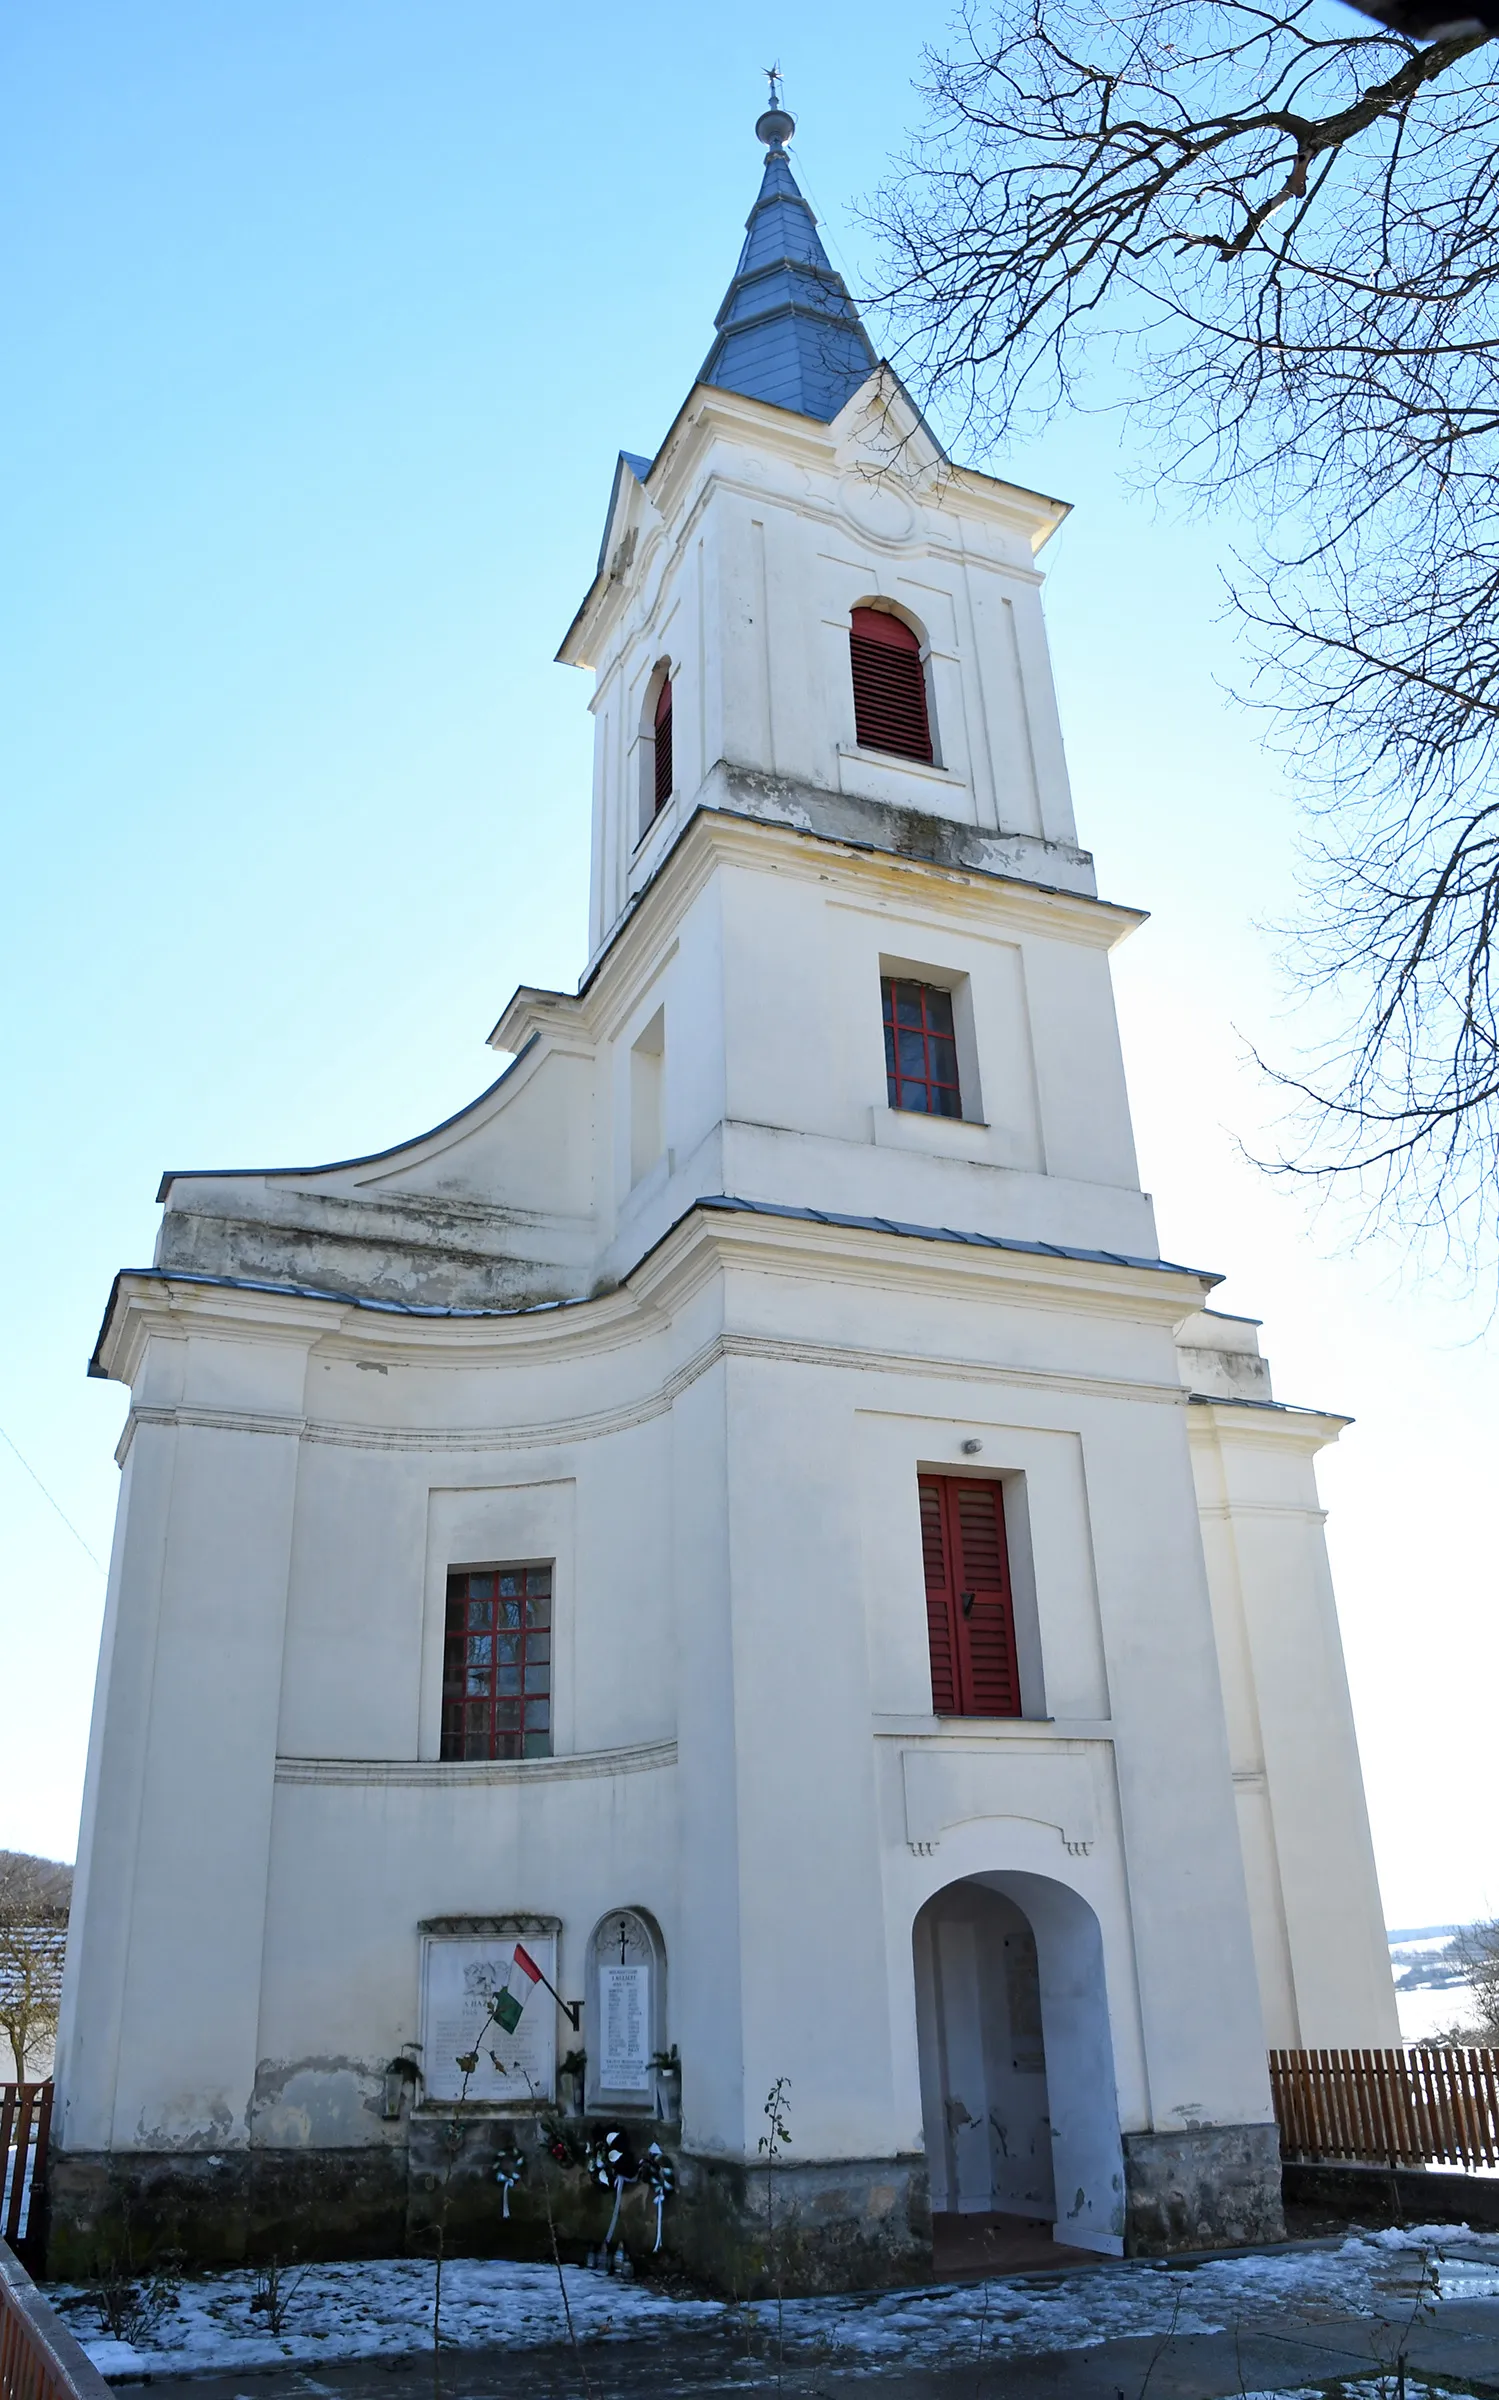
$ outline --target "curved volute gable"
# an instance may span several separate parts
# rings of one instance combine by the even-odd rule
[[[168,1172],[157,1195],[165,1205],[154,1263],[181,1273],[251,1279],[427,1306],[519,1307],[578,1295],[590,1289],[597,1250],[594,1142],[595,1055],[576,1003],[561,995],[533,995],[537,1005],[517,1056],[495,1083],[453,1118],[409,1142],[364,1157],[298,1170]]]

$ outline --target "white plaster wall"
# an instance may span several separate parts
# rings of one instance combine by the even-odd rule
[[[1339,1432],[1340,1420],[1204,1400],[1191,1408],[1194,1467],[1207,1547],[1254,1915],[1255,1943],[1271,2041],[1280,2047],[1396,2047],[1400,2038],[1353,1720],[1315,1480],[1314,1453]]]
[[[598,1222],[606,1269],[623,1274],[700,1194],[728,1191],[743,1197],[1156,1255],[1152,1207],[1139,1188],[1105,947],[1125,928],[1097,908],[966,875],[943,881],[758,827],[748,832],[701,820],[672,864],[674,885],[654,891],[655,939],[625,937],[589,991],[585,1009],[600,1051],[600,1192],[615,1195]],[[882,971],[926,972],[955,986],[964,1037],[965,1100],[976,1115],[955,1121],[914,1117],[887,1105],[880,988]],[[631,1172],[631,1049],[657,1011],[663,1012],[665,1157],[640,1180]]]
[[[564,1997],[586,2003],[582,2035],[559,2024],[560,2047],[589,2039],[585,1954],[589,1931],[608,1906],[645,1905],[664,1927],[670,1973],[679,1944],[675,1860],[675,1769],[663,1760],[635,1770],[499,1782],[435,1771],[426,1782],[284,1780],[277,1785],[258,2034],[259,2096],[253,2115],[254,2140],[269,2146],[349,2146],[405,2138],[379,2117],[378,2069],[420,2034],[417,1924],[426,1917],[532,1911],[561,1916],[557,1978]]]
[[[385,2140],[371,2078],[415,2028],[416,1924],[426,1915],[532,1909],[562,1915],[565,1959],[609,1906],[646,1905],[664,1928],[690,2144],[752,2157],[765,2090],[789,2074],[798,2157],[887,2156],[921,2147],[910,1929],[919,1902],[957,1874],[1040,1873],[1079,1891],[1101,1924],[1119,2106],[1128,2125],[1263,2118],[1264,2066],[1225,1737],[1169,1324],[1197,1290],[1187,1280],[827,1233],[778,1221],[692,1220],[632,1291],[576,1310],[471,1327],[144,1284],[138,1382],[154,1412],[134,1428],[119,1621],[104,1726],[140,1789],[110,1817],[111,1869],[130,1894],[121,1944],[92,1915],[78,1970],[69,2126],[98,2125],[123,2145],[238,2143],[256,2141]],[[982,1470],[1021,1479],[1049,1721],[957,1731],[956,1749],[1006,1761],[1004,1787],[914,1855],[898,1789],[905,1748],[955,1743],[929,1711],[915,1485],[920,1466],[955,1467],[976,1433]],[[557,1760],[541,1771],[447,1767],[432,1756],[446,1567],[509,1554],[557,1559]],[[1083,1849],[1054,1793],[1087,1787]]]

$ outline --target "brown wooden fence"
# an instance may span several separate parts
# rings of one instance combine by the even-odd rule
[[[77,2342],[39,2292],[4,2241],[0,2239],[0,2400],[111,2400],[110,2389]]]
[[[1270,2052],[1271,2082],[1283,2156],[1300,2160],[1344,2160],[1402,2165],[1499,2166],[1499,2050],[1462,2048],[1368,2050],[1279,2050]]]
[[[30,2238],[40,2223],[41,2188],[49,2134],[53,2089],[51,2080],[38,2083],[0,2082],[0,2237],[24,2260],[36,2246]]]

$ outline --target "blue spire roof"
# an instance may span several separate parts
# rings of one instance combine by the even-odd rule
[[[764,176],[733,279],[716,318],[717,336],[697,380],[830,423],[878,363],[848,291],[823,250],[812,211],[795,183],[785,145],[794,129],[794,120],[775,104],[759,120],[755,132],[767,145]]]

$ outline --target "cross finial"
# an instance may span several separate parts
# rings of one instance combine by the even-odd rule
[[[785,109],[781,97],[782,74],[778,63],[764,69],[770,89],[769,105],[757,121],[756,134],[773,153],[784,154],[784,146],[795,131],[795,121]]]

